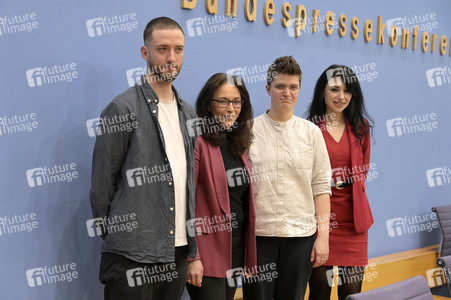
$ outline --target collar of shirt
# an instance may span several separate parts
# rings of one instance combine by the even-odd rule
[[[270,118],[268,115],[269,110],[267,110],[264,115],[264,119],[275,128],[279,128],[283,129],[285,127],[289,127],[294,125],[295,121],[295,117],[294,115],[288,120],[284,122],[278,121],[276,121]]]
[[[158,96],[157,96],[155,92],[146,79],[144,75],[143,74],[137,84],[140,88],[148,104],[153,103],[158,104],[159,102]],[[183,110],[184,106],[184,105],[177,91],[173,85],[172,84],[171,88],[174,94],[174,95],[179,107]]]

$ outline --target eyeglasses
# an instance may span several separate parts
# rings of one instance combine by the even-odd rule
[[[244,105],[244,100],[240,99],[229,100],[227,99],[211,99],[211,101],[213,101],[217,102],[220,108],[227,108],[231,102],[232,103],[233,107],[238,108],[242,107],[243,103]]]
[[[301,87],[298,85],[291,85],[289,86],[281,84],[276,84],[274,87],[277,91],[282,92],[286,90],[288,88],[290,92],[295,92]]]

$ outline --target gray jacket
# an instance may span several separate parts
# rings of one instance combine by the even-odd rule
[[[167,262],[174,261],[175,239],[175,196],[171,169],[164,146],[165,140],[158,119],[158,98],[143,76],[135,85],[116,97],[104,110],[98,123],[96,140],[93,155],[90,200],[94,218],[91,223],[94,231],[105,240],[101,251],[119,254],[136,261],[144,263]],[[174,87],[173,89],[178,106],[180,126],[184,140],[187,164],[187,220],[194,219],[195,211],[194,186],[194,157],[195,137],[190,136],[186,124],[188,120],[196,118],[194,110],[190,104],[180,98]],[[195,258],[197,251],[196,239],[187,234],[190,257]]]

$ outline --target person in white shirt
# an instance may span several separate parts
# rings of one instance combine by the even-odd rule
[[[300,300],[304,298],[307,283],[313,268],[327,262],[329,250],[328,246],[331,190],[330,186],[331,170],[327,149],[320,129],[312,123],[294,115],[294,108],[298,99],[301,84],[302,70],[293,57],[285,56],[276,59],[269,68],[266,89],[271,99],[271,107],[266,113],[254,119],[253,131],[256,138],[249,151],[251,179],[253,183],[256,215],[257,255],[257,268],[260,274],[267,272],[266,276],[258,276],[243,280],[243,292],[244,300]],[[271,171],[271,176],[263,174]]]

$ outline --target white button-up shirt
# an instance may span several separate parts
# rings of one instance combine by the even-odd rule
[[[331,168],[326,146],[320,129],[312,123],[296,116],[285,122],[272,121],[266,113],[254,119],[254,130],[255,139],[249,150],[250,169],[254,193],[256,216],[256,236],[296,237],[311,236],[316,232],[317,225],[315,217],[315,211],[314,196],[327,193],[331,194],[330,182],[331,176]]]

